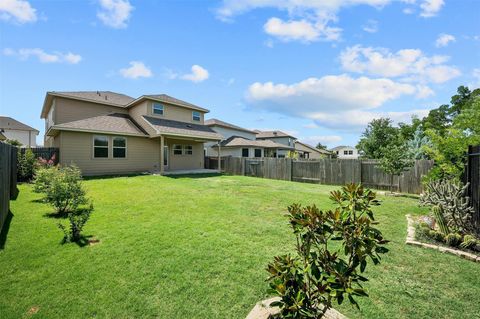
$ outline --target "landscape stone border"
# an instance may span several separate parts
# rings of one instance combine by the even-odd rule
[[[268,319],[275,315],[279,314],[280,310],[278,307],[271,307],[270,305],[272,302],[280,300],[280,297],[275,297],[268,299],[264,300],[256,304],[255,306],[247,316],[246,319]],[[322,318],[329,319],[349,319],[331,307],[325,314]]]
[[[433,244],[425,243],[415,240],[415,228],[413,219],[410,214],[406,214],[407,224],[407,231],[406,244],[416,246],[433,249],[437,250],[443,253],[447,253],[455,255],[463,258],[468,260],[480,263],[480,256],[475,255],[475,254],[456,249]]]

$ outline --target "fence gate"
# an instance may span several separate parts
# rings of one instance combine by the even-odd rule
[[[264,164],[264,159],[245,159],[245,176],[262,177],[264,177],[264,168],[265,162]]]
[[[478,228],[480,225],[480,145],[478,146],[471,146],[469,147],[467,163],[464,176],[465,176],[466,182],[470,183],[469,190],[469,194],[472,205],[476,212],[475,217],[475,222]]]

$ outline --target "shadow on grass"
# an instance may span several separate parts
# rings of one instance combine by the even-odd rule
[[[109,179],[123,177],[130,177],[145,176],[152,175],[151,173],[143,172],[145,173],[141,173],[121,174],[104,175],[92,176],[83,176],[83,179],[86,180],[92,180],[105,179]]]
[[[47,213],[43,215],[43,217],[57,219],[64,219],[68,217],[68,213],[70,213],[66,211],[64,212],[57,212]]]
[[[9,231],[10,226],[12,218],[14,217],[13,213],[9,210],[4,223],[2,229],[0,229],[0,250],[2,250],[4,249],[7,238]]]
[[[42,204],[46,202],[44,200],[40,198],[41,199],[35,199],[30,201],[33,203],[42,203]]]
[[[164,177],[175,179],[189,178],[190,179],[198,179],[214,177],[222,176],[225,174],[219,173],[205,173],[203,174],[187,174],[169,175],[164,175]]]
[[[66,241],[65,237],[61,242],[62,245],[69,244],[75,244],[81,248],[88,246],[92,243],[96,243],[100,242],[98,240],[94,240],[92,235],[81,235],[79,240],[74,242],[72,242]]]

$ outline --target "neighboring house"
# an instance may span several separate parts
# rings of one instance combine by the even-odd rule
[[[294,150],[295,146],[296,138],[292,136],[281,131],[262,131],[256,130],[256,140],[269,140],[279,144],[285,145],[283,149],[279,149],[275,154],[270,154],[274,157],[282,158],[286,156],[290,150]]]
[[[328,150],[319,149],[305,143],[296,140],[295,145],[295,150],[299,155],[300,158],[307,159],[313,159],[328,158],[332,155],[331,154]]]
[[[331,149],[330,151],[335,154],[336,154],[338,158],[343,159],[358,159],[359,156],[358,151],[356,148],[349,146],[338,146],[336,147]]]
[[[204,124],[204,116],[209,110],[164,94],[156,95],[143,95],[136,99],[123,94],[106,91],[92,92],[47,92],[40,117],[45,119],[45,146],[54,146],[60,149],[60,164],[76,164],[84,175],[94,175],[142,172],[158,172],[163,173],[167,171],[204,169],[204,143],[213,141],[218,143],[223,137]]]
[[[220,144],[220,151],[222,156],[245,157],[276,157],[279,152],[284,151],[293,150],[293,147],[288,147],[282,144],[267,140],[256,140],[257,132],[246,129],[217,119],[210,119],[205,121],[205,124],[218,133],[222,135],[223,139]],[[218,156],[218,143],[205,143],[206,148],[205,152],[207,156]]]
[[[39,133],[39,131],[33,128],[10,117],[0,116],[0,132],[6,139],[19,141],[22,145],[22,147],[36,147],[36,137]]]

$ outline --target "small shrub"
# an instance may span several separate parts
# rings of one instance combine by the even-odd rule
[[[434,230],[430,230],[427,234],[428,237],[434,240],[441,242],[445,242],[445,237],[441,232]]]
[[[303,207],[297,204],[288,207],[290,223],[297,240],[296,251],[296,256],[288,255],[278,256],[268,265],[267,270],[270,275],[268,279],[271,290],[282,298],[271,306],[280,306],[282,318],[320,318],[332,305],[333,300],[341,304],[346,296],[350,302],[358,307],[354,297],[359,296],[368,296],[361,283],[369,280],[361,274],[365,271],[368,257],[375,264],[380,263],[380,254],[389,251],[384,246],[387,242],[379,230],[374,227],[375,223],[371,205],[379,205],[373,192],[355,184],[345,185],[340,191],[333,191],[330,198],[338,205],[334,211],[323,211],[314,206]]]
[[[80,209],[78,208],[68,214],[68,222],[69,222],[67,226],[62,223],[58,223],[58,227],[63,231],[64,235],[63,242],[65,243],[74,242],[78,243],[82,241],[83,237],[82,236],[82,232],[83,228],[89,219],[91,214],[93,211],[93,204],[90,204],[88,208],[84,208]]]
[[[471,235],[465,235],[461,244],[460,245],[461,248],[467,249],[471,249],[477,245],[477,241],[475,237]]]
[[[75,211],[77,207],[87,203],[84,190],[81,181],[81,171],[75,166],[67,166],[59,168],[53,167],[39,170],[36,175],[34,190],[45,194],[45,201],[53,206],[59,214],[69,211]]]
[[[21,149],[18,150],[17,161],[17,165],[18,177],[20,181],[29,181],[33,178],[35,171],[36,163],[36,159],[35,155],[31,149],[27,148],[23,153]]]
[[[445,237],[445,241],[447,245],[454,247],[458,247],[462,241],[462,237],[460,234],[454,233],[450,233]]]

